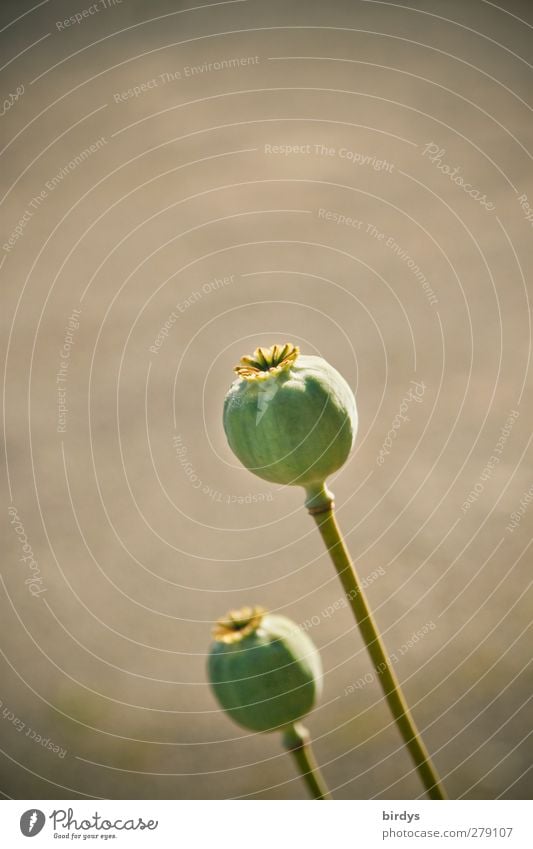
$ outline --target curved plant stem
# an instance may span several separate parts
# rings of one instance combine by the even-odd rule
[[[446,799],[446,793],[409,710],[378,629],[370,610],[334,516],[332,503],[316,506],[318,498],[310,511],[313,516],[336,569],[356,621],[380,681],[387,702],[429,797],[433,799]]]
[[[313,799],[327,800],[332,798],[319,770],[312,750],[308,731],[301,723],[296,723],[283,732],[283,743],[286,749],[292,754],[303,779]]]

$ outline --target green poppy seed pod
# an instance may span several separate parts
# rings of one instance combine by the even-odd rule
[[[214,639],[209,655],[208,670],[211,687],[220,705],[234,721],[252,731],[267,732],[284,729],[291,726],[311,710],[320,694],[322,683],[322,668],[319,654],[311,639],[291,620],[283,616],[270,614],[259,607],[233,611],[217,622],[213,633]]]
[[[306,490],[306,506],[317,511],[332,505],[332,496],[325,487],[326,479],[343,465],[352,449],[357,431],[357,412],[355,399],[351,389],[340,373],[319,356],[300,355],[298,348],[288,343],[283,346],[275,345],[269,349],[257,348],[253,356],[245,356],[235,368],[237,375],[225,398],[223,420],[225,432],[231,449],[246,468],[265,480],[284,485],[302,485]]]

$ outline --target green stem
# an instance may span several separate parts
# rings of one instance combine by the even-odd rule
[[[334,516],[331,494],[322,489],[323,500],[318,492],[308,493],[307,505],[311,501],[311,511],[339,577],[358,626],[379,678],[386,699],[395,721],[430,798],[435,799],[446,799],[444,788],[410,712],[376,624],[370,610]]]
[[[306,728],[298,722],[284,730],[283,737],[283,744],[293,757],[312,798],[323,800],[328,800],[332,798],[322,777],[311,747],[309,734]]]

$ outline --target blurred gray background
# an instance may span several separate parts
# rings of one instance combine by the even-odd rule
[[[52,0],[32,9],[27,2],[3,2],[0,10],[3,46],[1,320],[5,374],[1,597],[0,791],[13,798],[305,798],[305,792],[276,735],[249,735],[220,713],[206,683],[205,664],[212,622],[231,608],[255,602],[305,624],[321,652],[325,671],[323,701],[307,721],[325,777],[337,798],[417,798],[422,792],[375,682],[362,683],[371,666],[298,488],[278,489],[241,469],[224,440],[220,410],[237,359],[260,344],[291,341],[323,356],[341,371],[356,391],[361,426],[354,454],[332,483],[340,520],[410,703],[452,798],[526,798],[531,794],[530,549],[532,528],[530,322],[528,279],[531,269],[531,3],[425,2],[406,7],[392,2],[232,2],[201,5],[133,0],[95,4]]]

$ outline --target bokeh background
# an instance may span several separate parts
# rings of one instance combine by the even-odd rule
[[[357,393],[361,427],[353,457],[332,482],[341,522],[410,703],[452,798],[527,798],[531,793],[531,545],[532,534],[530,311],[528,287],[532,255],[532,5],[528,2],[342,2],[234,0],[199,5],[162,0],[3,2],[0,9],[3,52],[1,320],[4,388],[1,598],[0,791],[12,798],[305,798],[305,792],[276,735],[248,735],[219,711],[206,683],[205,663],[213,620],[235,606],[256,602],[305,624],[325,663],[324,697],[308,721],[323,772],[337,798],[418,798],[422,792],[375,681],[368,682],[370,664],[298,488],[279,489],[240,468],[225,442],[220,409],[236,361],[259,344],[291,341],[326,358],[341,371]]]

